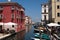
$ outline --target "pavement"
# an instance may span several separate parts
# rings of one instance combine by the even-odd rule
[[[2,39],[11,35],[12,34],[8,34],[0,33],[0,39]]]

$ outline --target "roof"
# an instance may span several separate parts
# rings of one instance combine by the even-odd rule
[[[28,16],[24,16],[29,18],[31,17]]]
[[[42,3],[41,6],[44,5],[48,5],[50,3]]]
[[[26,16],[24,17],[28,17],[30,16]]]
[[[23,8],[25,10],[23,6],[16,2],[0,2],[0,6],[7,5],[14,5],[20,7],[18,8]]]

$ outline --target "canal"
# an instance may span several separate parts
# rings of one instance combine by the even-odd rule
[[[1,40],[31,40],[32,37],[34,37],[34,27],[32,26],[30,30],[27,32],[26,33],[24,31],[22,34],[18,33],[16,34],[12,34],[12,35],[2,39],[0,39]],[[23,38],[21,35],[24,33],[25,33],[25,35]],[[22,39],[20,38],[22,37]],[[20,36],[19,36],[19,35],[20,35]]]
[[[34,27],[32,26],[30,31],[25,34],[25,39],[23,40],[31,40],[32,37],[34,37]]]

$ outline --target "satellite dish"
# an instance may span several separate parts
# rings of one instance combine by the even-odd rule
[[[8,0],[9,3],[11,0]]]

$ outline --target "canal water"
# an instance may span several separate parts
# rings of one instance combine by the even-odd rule
[[[31,40],[32,37],[34,37],[34,27],[32,26],[30,31],[25,34],[25,39],[23,40]]]
[[[31,40],[32,37],[34,37],[34,27],[32,26],[30,30],[31,31],[28,31],[25,35],[23,39],[21,39],[19,38],[21,37],[19,36],[23,37],[21,36],[23,34],[20,34],[20,36],[18,35],[19,34],[14,34],[8,37],[2,39],[0,40]],[[23,33],[24,33],[24,32],[23,31]]]

